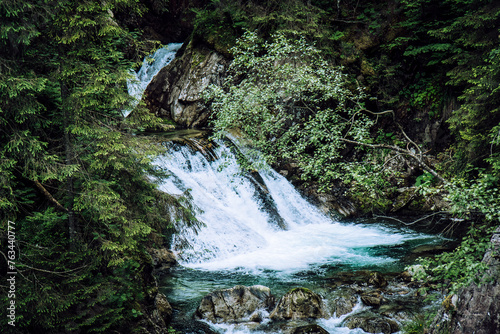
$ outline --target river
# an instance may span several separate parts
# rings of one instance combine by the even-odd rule
[[[265,285],[278,297],[294,287],[306,287],[324,296],[334,293],[330,282],[335,273],[368,270],[386,273],[402,271],[407,264],[406,257],[414,248],[426,244],[439,244],[444,240],[439,237],[422,233],[381,220],[356,220],[338,221],[322,212],[305,198],[282,176],[264,164],[259,172],[247,173],[240,168],[236,153],[243,151],[237,142],[228,140],[213,143],[209,153],[192,147],[204,147],[195,139],[188,139],[196,143],[188,145],[169,142],[169,153],[156,161],[157,165],[170,172],[170,176],[161,182],[160,189],[176,196],[187,196],[196,213],[197,219],[204,225],[197,229],[183,227],[181,222],[177,223],[178,232],[172,239],[171,248],[177,255],[180,265],[171,270],[170,277],[161,282],[162,289],[177,310],[180,318],[190,319],[203,296],[217,289],[226,289],[238,285]],[[365,333],[359,329],[350,330],[342,325],[343,317],[313,321],[332,333]],[[210,324],[213,329],[222,333],[247,333],[251,330],[245,326]],[[362,305],[354,311],[359,312],[363,310]],[[270,326],[264,321],[261,328]],[[259,333],[258,328],[251,331]]]

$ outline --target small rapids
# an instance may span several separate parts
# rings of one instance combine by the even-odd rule
[[[170,63],[174,59],[177,52],[181,47],[183,43],[171,43],[157,50],[153,55],[145,57],[142,67],[140,68],[138,72],[132,71],[133,79],[128,82],[127,87],[129,95],[135,98],[134,108],[138,104],[142,97],[143,93],[156,74],[164,67]],[[123,116],[127,117],[133,109],[127,109],[122,112]]]

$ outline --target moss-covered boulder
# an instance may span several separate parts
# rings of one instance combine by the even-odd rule
[[[272,312],[270,316],[271,320],[294,320],[312,318],[322,318],[326,316],[325,308],[322,297],[310,290],[305,288],[294,288],[284,295],[279,301],[276,307]]]
[[[263,318],[260,312],[269,312],[275,304],[275,300],[269,288],[259,285],[248,287],[239,285],[229,289],[218,290],[211,293],[204,297],[195,313],[195,319],[206,320],[217,323],[260,322]]]

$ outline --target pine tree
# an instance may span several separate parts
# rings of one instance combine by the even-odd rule
[[[19,280],[16,285],[20,292],[16,300],[18,307],[16,330],[20,332],[101,331],[117,328],[141,315],[139,302],[146,297],[144,279],[145,244],[154,229],[160,232],[169,224],[168,206],[174,202],[169,196],[156,190],[148,177],[159,174],[150,161],[161,149],[146,139],[132,134],[133,127],[140,123],[142,127],[153,126],[159,122],[140,107],[125,121],[120,112],[131,103],[125,87],[133,61],[124,57],[124,50],[134,42],[133,36],[116,21],[114,14],[121,11],[134,11],[140,15],[142,10],[135,1],[85,1],[65,0],[43,1],[6,1],[0,3],[0,13],[3,22],[0,33],[0,171],[2,226],[2,254],[8,220],[16,222]],[[2,328],[7,328],[6,320],[1,319]],[[2,293],[2,302],[6,301],[7,293]]]

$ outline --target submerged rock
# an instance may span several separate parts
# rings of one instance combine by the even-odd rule
[[[262,321],[263,317],[261,313],[270,311],[275,304],[275,300],[269,288],[259,285],[248,287],[239,285],[230,289],[218,290],[211,293],[204,297],[195,313],[195,318],[207,320],[216,323],[224,323],[247,322],[251,321],[256,322]]]
[[[389,319],[381,317],[358,315],[354,315],[346,318],[343,325],[351,329],[360,328],[366,332],[371,333],[378,333],[389,334],[394,333],[399,331],[399,326],[395,320]]]
[[[304,288],[295,288],[284,295],[279,301],[276,307],[272,312],[270,316],[271,320],[292,320],[312,318],[321,318],[325,317],[325,311],[322,299],[319,295],[308,289]]]
[[[315,324],[311,325],[309,325],[296,328],[293,332],[292,334],[326,334],[330,333],[320,326]]]

